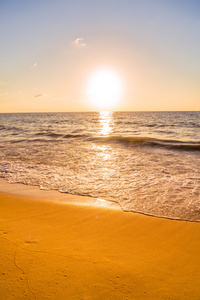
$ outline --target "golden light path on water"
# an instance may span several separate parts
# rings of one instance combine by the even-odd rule
[[[114,114],[110,111],[103,111],[99,112],[99,119],[100,131],[100,135],[105,136],[105,137],[109,136],[112,131],[113,125],[112,127],[113,123],[113,118],[112,114]]]
[[[104,137],[108,137],[111,134],[113,126],[113,119],[112,114],[114,114],[110,111],[102,111],[100,112],[99,113],[99,135]],[[102,146],[97,146],[99,151],[99,155],[101,155],[104,160],[105,160],[109,159],[110,155],[111,154],[107,153],[107,146],[105,145],[100,145]],[[104,171],[107,171],[109,170],[105,170],[105,168],[104,167]]]
[[[109,145],[97,144],[93,144],[92,148],[93,148],[94,153],[96,153],[95,157],[94,162],[95,165],[99,165],[99,162],[101,162],[101,168],[100,166],[102,180],[106,180],[108,183],[113,173],[110,168],[108,168],[110,158],[111,159],[113,160],[112,153],[111,149]],[[100,112],[99,113],[99,130],[98,135],[104,138],[109,137],[113,129],[113,113],[110,111],[102,111]],[[103,205],[105,205],[105,200],[98,198],[97,201]]]

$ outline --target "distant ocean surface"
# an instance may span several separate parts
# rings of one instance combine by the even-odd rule
[[[126,211],[140,212],[149,215],[194,221],[200,221],[200,112],[94,112],[89,113],[32,113],[0,114],[0,177],[5,178],[11,183],[23,183],[29,185],[36,185],[43,189],[55,189],[61,192],[79,195],[85,195],[116,202]]]

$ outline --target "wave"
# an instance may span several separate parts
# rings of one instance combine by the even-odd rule
[[[192,122],[191,122],[188,124],[195,128],[200,128],[200,124]]]
[[[44,132],[40,132],[35,134],[37,136],[41,136],[56,137],[60,137],[64,135],[62,134],[61,134],[50,132],[51,133]]]
[[[8,131],[12,130],[21,131],[21,129],[17,127],[13,126],[8,126],[0,125],[0,130],[4,130]]]
[[[11,139],[8,141],[6,142],[15,143],[19,143],[23,142],[27,143],[36,142],[44,142],[48,143],[53,142],[61,142],[68,139],[79,139],[84,140],[88,138],[88,136],[87,135],[75,134],[64,134],[66,135],[55,133],[37,133],[32,136],[33,137],[15,139]],[[35,137],[37,138],[34,138]]]
[[[17,139],[13,140],[8,141],[13,144],[18,143],[25,142],[29,141],[26,139]]]
[[[87,137],[87,135],[75,134],[67,134],[55,133],[51,132],[49,133],[43,132],[39,132],[41,133],[36,133],[35,136],[44,136],[52,138],[61,138],[66,139],[71,138],[75,139],[76,138],[83,138]]]
[[[151,141],[151,146],[165,148],[174,150],[191,151],[200,151],[200,143],[192,142],[188,143],[190,142],[173,141],[166,141],[158,140],[155,140]]]
[[[84,134],[63,134],[50,132],[48,133],[43,132],[33,135],[38,138],[31,137],[33,138],[23,139],[24,138],[18,139],[10,140],[11,143],[30,142],[57,142],[71,140],[81,140],[84,142],[105,143],[112,144],[116,144],[127,147],[145,147],[160,148],[172,150],[187,151],[200,151],[200,142],[185,141],[173,140],[163,139],[159,139],[151,137],[135,136],[124,136],[118,135],[120,136],[113,135],[107,136],[103,136]]]
[[[168,140],[152,138],[148,137],[130,136],[125,137],[119,136],[110,136],[108,137],[99,137],[91,138],[90,140],[96,141],[107,142],[115,143],[119,143],[125,146],[138,146],[153,147],[169,149],[173,150],[192,151],[200,151],[200,143],[198,142],[189,142],[173,140]]]

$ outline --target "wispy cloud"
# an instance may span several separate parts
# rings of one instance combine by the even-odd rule
[[[37,94],[33,97],[37,98],[42,97],[42,98],[50,95],[43,93],[40,94]]]
[[[81,48],[82,47],[83,48],[87,46],[86,42],[85,42],[84,38],[80,37],[81,38],[78,38],[73,41],[72,40],[72,44],[73,46]]]
[[[35,98],[42,97],[44,95],[42,94],[39,94],[35,95]]]
[[[38,63],[36,62],[30,66],[32,67],[30,68],[36,68],[38,65]]]

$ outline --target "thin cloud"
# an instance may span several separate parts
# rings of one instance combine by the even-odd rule
[[[36,98],[50,96],[48,94],[44,94],[40,93],[42,94],[36,94],[34,97]]]
[[[42,97],[43,98],[48,96],[49,97],[51,95],[47,94],[38,94],[33,97],[37,98]]]
[[[86,43],[84,39],[85,38],[80,38],[82,37],[78,38],[73,41],[72,40],[72,45],[76,46],[74,47],[82,48],[86,47]]]
[[[36,62],[30,66],[33,68],[36,68],[38,65],[38,63]]]

